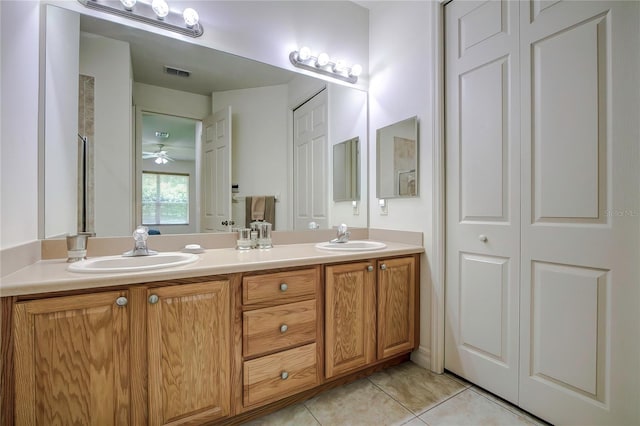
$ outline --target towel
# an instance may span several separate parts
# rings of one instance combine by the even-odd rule
[[[245,199],[245,225],[248,229],[250,227],[250,223],[254,221],[253,217],[254,198],[264,198],[263,220],[272,224],[272,230],[275,230],[275,201],[276,203],[275,196],[266,196],[256,197],[247,196]]]
[[[261,220],[259,221],[265,220],[265,196],[255,196],[251,198],[251,217],[252,221]]]

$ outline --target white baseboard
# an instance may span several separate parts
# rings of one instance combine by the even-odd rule
[[[426,369],[431,370],[431,352],[429,348],[420,345],[418,349],[411,353],[411,360],[418,365]]]

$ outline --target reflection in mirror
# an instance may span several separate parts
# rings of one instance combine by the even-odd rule
[[[344,201],[356,201],[360,199],[360,177],[359,138],[356,137],[349,140],[333,145],[333,198],[335,202]]]
[[[377,130],[377,181],[376,194],[379,199],[411,197],[418,196],[418,126],[417,117],[412,117]]]
[[[178,148],[170,142],[143,135],[142,117],[164,117],[185,119],[199,126],[216,111],[230,107],[233,111],[231,135],[231,183],[234,187],[230,223],[244,224],[246,198],[254,196],[276,196],[275,230],[294,229],[292,183],[293,173],[292,110],[326,87],[335,103],[329,105],[327,117],[332,135],[337,141],[358,135],[362,142],[366,137],[366,92],[311,77],[138,28],[78,13],[58,6],[46,5],[45,58],[45,89],[43,157],[44,212],[42,238],[58,237],[78,230],[81,180],[78,135],[87,136],[88,167],[87,224],[97,236],[127,236],[143,221],[153,222],[151,201],[143,198],[142,173],[164,168],[145,157],[164,150],[177,164],[180,160]],[[203,201],[202,184],[205,162],[195,147],[195,172],[192,164],[175,173],[189,174],[189,221],[157,226],[162,234],[202,232]],[[342,206],[332,205],[327,223],[329,227],[345,222],[352,226],[367,227],[366,214],[359,217]],[[91,92],[78,89],[80,75],[90,83]],[[361,165],[360,186],[366,185],[366,166]],[[326,170],[328,188],[332,188],[331,174]],[[196,133],[196,142],[200,143],[198,135],[205,132],[200,128]],[[156,125],[154,130],[161,130],[168,125]],[[326,190],[327,204],[333,195]],[[366,188],[360,188],[360,194],[366,194]],[[81,117],[79,110],[88,112]]]

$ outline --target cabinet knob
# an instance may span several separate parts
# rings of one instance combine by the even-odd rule
[[[288,328],[289,327],[285,324],[282,324],[280,327],[280,332],[283,333],[287,332]]]
[[[486,243],[488,241],[488,237],[486,235],[482,234],[478,236],[479,241],[484,242],[482,243]]]
[[[280,291],[284,292],[288,290],[288,285],[285,283],[281,283],[279,289],[280,287]]]
[[[148,300],[150,304],[155,304],[159,301],[159,297],[155,294],[153,294],[149,296]]]
[[[367,267],[367,271],[370,272],[372,272],[374,269],[372,265],[368,265]]]
[[[284,380],[288,379],[289,375],[287,371],[283,371],[280,376],[282,380]]]
[[[385,265],[384,263],[380,265],[380,269],[382,270],[386,270],[387,268],[386,263]]]
[[[121,307],[127,306],[126,305],[128,304],[128,300],[126,297],[122,296],[117,298],[115,304]]]

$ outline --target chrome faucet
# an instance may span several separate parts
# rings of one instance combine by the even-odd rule
[[[158,253],[157,251],[150,250],[147,248],[148,228],[145,226],[138,226],[133,233],[133,237],[135,241],[135,245],[133,249],[124,253],[123,252],[123,256],[131,257],[136,256],[143,256],[154,255]]]
[[[346,243],[349,239],[350,233],[346,224],[341,224],[337,229],[337,236],[336,238],[331,240],[330,242],[333,243]]]

